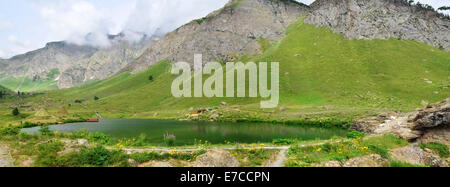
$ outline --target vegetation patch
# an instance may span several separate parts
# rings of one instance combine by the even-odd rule
[[[446,158],[450,157],[450,153],[449,148],[448,146],[443,144],[433,142],[431,143],[422,144],[419,146],[423,149],[427,148],[432,150],[439,154],[440,157],[442,158]]]
[[[389,159],[389,150],[408,145],[406,141],[395,137],[394,135],[382,135],[384,136],[372,137],[367,139],[363,139],[360,137],[353,139],[339,140],[341,141],[332,143],[332,142],[321,145],[304,147],[295,145],[290,148],[288,153],[289,157],[286,163],[287,166],[292,167],[303,167],[319,165],[325,162],[334,161],[344,162],[351,158],[372,154],[378,154],[384,158]]]

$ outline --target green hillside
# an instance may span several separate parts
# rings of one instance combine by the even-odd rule
[[[72,103],[69,111],[90,114],[97,110],[106,117],[120,117],[135,118],[154,117],[158,118],[184,116],[189,108],[211,107],[218,106],[220,102],[225,101],[230,106],[235,106],[239,108],[237,115],[254,116],[259,115],[269,119],[291,120],[310,115],[332,116],[333,119],[341,116],[384,111],[408,111],[420,107],[422,101],[433,102],[439,101],[450,96],[450,53],[444,51],[417,41],[407,41],[395,39],[383,40],[350,40],[339,34],[334,34],[329,29],[303,24],[303,19],[290,26],[284,39],[268,46],[263,55],[252,57],[243,57],[242,61],[269,62],[280,62],[280,106],[286,106],[287,110],[281,112],[277,109],[263,110],[259,109],[259,102],[265,99],[257,98],[191,98],[177,99],[171,96],[171,82],[176,76],[170,74],[170,64],[166,62],[161,62],[147,70],[135,75],[126,73],[98,82],[69,89],[49,92],[46,96],[56,103]],[[39,103],[42,98],[36,97],[31,99]],[[82,105],[74,103],[75,100],[83,101]],[[149,75],[153,76],[154,80],[149,82]],[[93,100],[96,95],[100,100]]]
[[[21,77],[17,78],[13,77],[9,77],[0,80],[0,85],[2,85],[7,88],[11,90],[17,90],[23,92],[44,91],[57,89],[57,86],[56,81],[52,80],[48,80],[44,81],[42,80],[34,81],[28,77]]]
[[[2,92],[4,94],[12,94],[12,91],[5,87],[1,85],[0,86],[0,92]]]

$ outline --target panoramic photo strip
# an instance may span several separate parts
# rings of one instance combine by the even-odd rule
[[[0,0],[0,167],[6,171],[21,168],[106,168],[144,169],[152,180],[178,184],[271,184],[295,179],[300,172],[313,172],[314,168],[448,168],[450,164],[450,0],[32,0]]]

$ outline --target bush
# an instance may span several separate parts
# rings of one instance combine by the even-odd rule
[[[12,112],[12,113],[14,116],[18,116],[20,113],[18,108],[15,108]]]
[[[422,144],[419,146],[423,149],[427,148],[432,150],[439,154],[440,157],[443,158],[448,158],[450,155],[449,149],[447,145],[442,144],[438,143],[428,143],[426,144]]]
[[[128,161],[128,156],[119,151],[110,151],[102,146],[98,146],[91,148],[83,148],[80,152],[68,154],[58,158],[58,165],[61,166],[75,167],[86,166],[103,167],[108,166],[112,166],[125,167],[129,166]]]
[[[43,126],[45,127],[41,127],[38,131],[39,131],[41,135],[53,135],[53,133],[48,126]]]
[[[92,142],[93,142],[103,145],[107,145],[111,143],[112,143],[112,139],[109,135],[102,133],[97,132],[95,133],[89,134],[89,138],[88,139]]]
[[[20,128],[18,127],[9,126],[7,127],[0,128],[0,135],[4,136],[11,135],[16,135],[20,133]]]
[[[64,147],[63,143],[59,141],[51,141],[48,143],[44,144],[40,144],[38,147],[38,155],[35,163],[40,166],[58,166],[58,152],[62,151]]]
[[[272,143],[276,145],[290,145],[294,143],[294,140],[288,139],[274,139]]]
[[[171,147],[175,145],[176,137],[175,135],[171,134],[165,134],[164,137],[164,141],[167,146]]]
[[[355,139],[359,137],[364,137],[365,135],[366,134],[358,131],[353,131],[348,133],[347,134],[347,138]]]
[[[94,99],[96,101],[100,99],[98,96],[95,96]]]

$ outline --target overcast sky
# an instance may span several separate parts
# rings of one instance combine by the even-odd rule
[[[47,42],[54,41],[68,40],[74,43],[85,44],[84,37],[89,33],[94,33],[98,40],[95,44],[101,46],[108,45],[101,36],[108,34],[116,34],[125,30],[143,32],[148,34],[152,34],[158,29],[162,29],[163,32],[168,32],[194,19],[201,18],[209,13],[222,7],[229,0],[0,0],[0,58],[8,58],[14,55],[20,54],[43,47]],[[450,7],[450,0],[419,0],[423,3],[429,4],[436,8],[446,5]],[[308,5],[315,0],[298,0]]]

